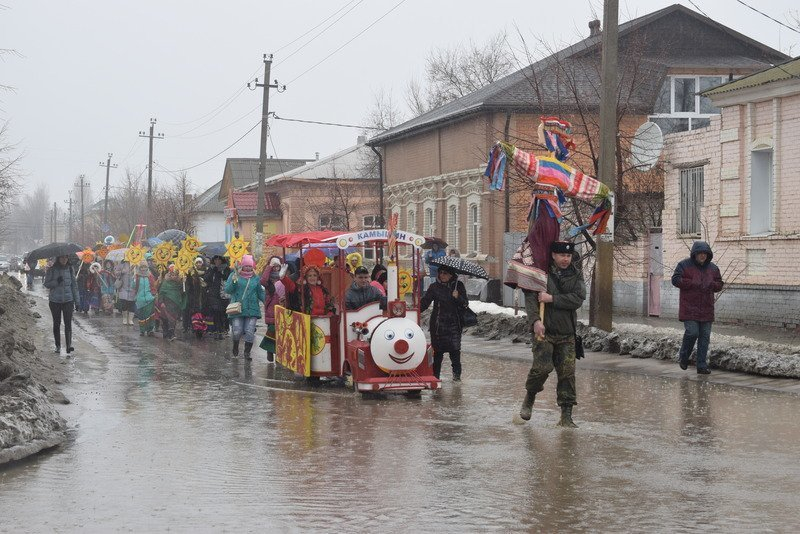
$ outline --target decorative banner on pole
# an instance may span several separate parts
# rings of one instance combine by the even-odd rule
[[[276,325],[276,359],[279,364],[299,375],[309,377],[311,372],[310,364],[311,348],[311,316],[276,305],[275,309]]]

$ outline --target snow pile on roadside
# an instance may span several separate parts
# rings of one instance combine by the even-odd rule
[[[711,366],[722,369],[776,377],[800,378],[800,347],[760,342],[740,336],[728,336],[713,334],[709,357]],[[684,330],[676,328],[657,328],[645,325],[625,323],[614,324],[611,334],[578,321],[578,334],[582,336],[586,350],[616,353],[636,358],[652,358],[677,361]],[[525,315],[515,317],[504,313],[480,312],[478,316],[478,325],[464,332],[491,340],[505,339],[517,343],[521,342],[530,343],[531,336]]]
[[[494,315],[503,314],[511,316],[515,316],[514,308],[500,306],[496,304],[479,301],[470,301],[469,304],[470,308],[476,313],[485,313]],[[523,306],[521,306],[516,315],[525,317],[526,313]]]
[[[37,352],[30,333],[31,328],[36,322],[36,316],[31,311],[26,295],[20,292],[20,281],[5,275],[0,275],[0,464],[19,459],[62,443],[66,438],[66,423],[54,407],[52,401],[67,402],[59,391],[52,386],[64,372],[51,358],[43,357]],[[50,384],[49,388],[41,382]]]

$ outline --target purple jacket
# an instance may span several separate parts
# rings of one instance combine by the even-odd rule
[[[286,292],[285,287],[281,281],[274,281],[275,291],[271,296],[267,288],[269,280],[270,269],[268,265],[260,279],[261,285],[265,287],[264,314],[264,320],[265,324],[275,324],[275,306],[279,304],[285,297]]]
[[[723,287],[723,282],[718,267],[712,262],[713,254],[709,245],[702,241],[696,241],[692,246],[690,257],[683,260],[677,265],[671,280],[673,285],[680,289],[679,321],[691,321],[710,322],[714,321],[714,306],[715,300],[714,293],[721,291]],[[705,252],[709,256],[701,266],[695,259],[697,253]]]

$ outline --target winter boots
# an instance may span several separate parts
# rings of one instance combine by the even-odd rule
[[[535,394],[527,392],[520,411],[520,418],[526,421],[530,420],[532,416],[532,409],[535,399]]]
[[[253,343],[247,342],[245,342],[244,347],[244,356],[245,360],[252,360],[251,353]]]
[[[275,359],[275,357],[274,353],[270,352],[268,352],[267,355],[267,362],[270,363],[274,363]]]
[[[578,428],[576,424],[572,421],[572,405],[565,405],[561,407],[561,417],[558,423],[558,426],[569,428]]]
[[[124,311],[122,313],[123,325],[134,325],[134,312]]]
[[[240,341],[237,340],[233,341],[232,355],[234,358],[238,358],[239,352],[239,342]]]

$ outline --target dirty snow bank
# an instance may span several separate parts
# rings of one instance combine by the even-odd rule
[[[31,331],[36,324],[37,314],[31,311],[26,295],[20,291],[20,281],[6,275],[0,275],[0,464],[19,459],[57,445],[65,440],[66,423],[54,407],[53,402],[68,402],[54,385],[63,381],[63,369],[56,359],[38,353],[33,342]]]
[[[741,336],[729,336],[712,333],[709,361],[712,367],[772,377],[800,378],[800,347],[796,346],[761,342]],[[613,333],[608,333],[578,322],[578,333],[583,337],[586,350],[617,353],[635,358],[652,358],[677,361],[683,334],[682,328],[657,328],[639,324],[615,323]],[[465,331],[471,334],[491,340],[506,339],[516,343],[530,342],[530,335],[525,315],[514,317],[512,308],[510,313],[481,311],[478,315],[478,325]]]

